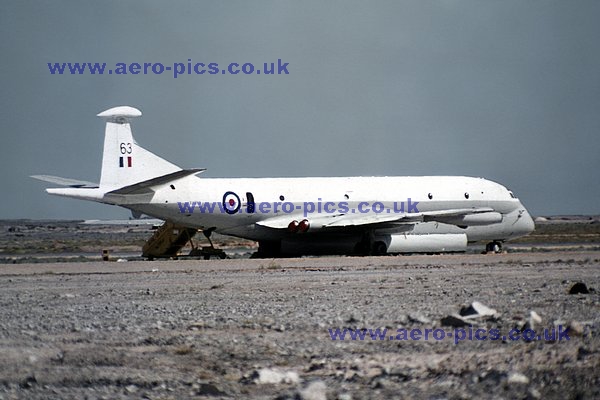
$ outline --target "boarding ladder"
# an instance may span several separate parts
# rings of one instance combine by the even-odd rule
[[[179,255],[179,251],[188,243],[197,232],[197,228],[192,228],[179,226],[167,221],[157,229],[149,240],[144,244],[142,256],[150,259],[157,258],[163,258],[176,257]]]

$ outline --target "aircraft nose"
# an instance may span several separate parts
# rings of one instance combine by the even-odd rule
[[[519,234],[523,235],[527,235],[535,230],[535,224],[532,218],[526,209],[524,207],[519,210],[519,214],[517,219],[517,223],[516,223]]]

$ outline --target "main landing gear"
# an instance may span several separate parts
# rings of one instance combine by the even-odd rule
[[[371,231],[367,231],[363,236],[360,242],[356,245],[354,250],[356,254],[364,256],[382,256],[387,254],[387,246],[385,242],[375,239],[375,234]]]
[[[215,228],[210,228],[202,231],[203,234],[209,242],[210,246],[202,246],[201,248],[195,247],[192,241],[190,240],[193,248],[189,255],[192,256],[200,256],[204,258],[204,260],[208,260],[212,257],[223,259],[227,258],[226,254],[223,250],[215,248],[213,243],[210,237]]]
[[[251,258],[263,259],[264,258],[276,258],[281,257],[281,241],[259,241],[259,246],[258,251],[252,254]]]

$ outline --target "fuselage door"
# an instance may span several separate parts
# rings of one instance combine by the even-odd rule
[[[250,214],[251,214],[255,212],[255,203],[253,194],[251,192],[247,192],[246,194],[247,204],[246,203],[247,213]]]

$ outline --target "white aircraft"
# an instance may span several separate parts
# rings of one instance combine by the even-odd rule
[[[242,178],[222,179],[197,177],[205,169],[183,169],[161,158],[140,146],[132,136],[130,119],[141,116],[140,110],[122,105],[97,114],[107,121],[100,184],[45,175],[37,175],[32,177],[68,187],[45,189],[50,194],[120,206],[131,210],[135,217],[144,214],[181,226],[203,230],[208,237],[212,231],[259,242],[258,256],[266,257],[309,254],[370,254],[465,251],[469,242],[487,241],[486,251],[500,252],[504,241],[529,234],[534,230],[534,222],[522,203],[504,186],[482,178],[455,176],[395,177]]]

